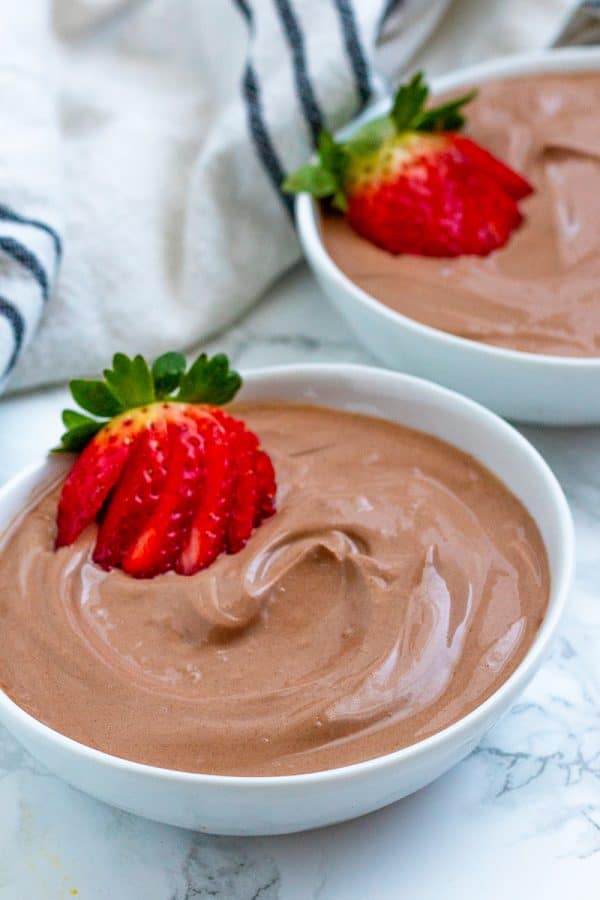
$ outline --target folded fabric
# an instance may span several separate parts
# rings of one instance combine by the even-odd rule
[[[283,175],[306,160],[322,125],[335,129],[365,106],[382,88],[376,53],[395,75],[405,69],[443,15],[449,0],[58,0],[27,0],[26,4],[0,0],[0,116],[3,138],[0,148],[0,385],[21,388],[98,370],[116,349],[152,355],[198,343],[238,317],[299,255],[288,198],[279,191]],[[454,64],[461,63],[461,47],[491,40],[484,20],[471,35],[468,22],[479,15],[473,0],[458,0],[447,18],[464,17],[451,42]],[[550,0],[548,17],[568,5],[567,0]],[[522,12],[520,34],[527,28],[527,15]],[[538,7],[537,0],[527,0],[521,7]],[[495,2],[496,11],[516,4]]]

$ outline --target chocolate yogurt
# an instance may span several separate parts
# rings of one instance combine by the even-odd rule
[[[526,219],[504,247],[485,257],[466,256],[452,259],[389,255],[356,234],[341,215],[324,214],[321,234],[330,257],[350,279],[383,304],[415,320],[453,334],[498,346],[541,354],[590,357],[600,356],[600,73],[588,72],[579,74],[543,74],[482,83],[477,98],[467,107],[467,133],[531,182],[536,193],[518,204]]]
[[[59,483],[48,487],[7,533],[0,554],[0,611],[3,639],[0,655],[0,684],[13,700],[44,723],[80,742],[127,759],[185,771],[247,775],[284,775],[346,765],[405,747],[451,724],[479,705],[508,678],[530,647],[545,613],[549,592],[549,569],[540,533],[521,503],[477,461],[433,437],[381,420],[324,408],[294,406],[250,406],[237,408],[271,455],[278,474],[278,512],[255,532],[245,549],[190,577],[170,573],[139,581],[118,570],[104,572],[91,561],[96,525],[89,527],[73,546],[53,550]]]

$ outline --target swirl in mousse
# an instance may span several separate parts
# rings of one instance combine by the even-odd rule
[[[63,484],[49,485],[8,531],[0,555],[0,612],[3,626],[0,683],[12,699],[38,719],[74,739],[117,756],[170,769],[241,775],[286,775],[343,766],[403,748],[442,729],[478,706],[508,678],[530,647],[544,615],[549,595],[549,568],[539,531],[522,504],[476,460],[432,437],[383,420],[326,408],[289,405],[250,405],[232,407],[271,458],[277,475],[277,512],[259,525],[239,552],[220,554],[212,563],[190,575],[168,570],[151,578],[134,578],[120,567],[102,568],[93,559],[103,521],[89,524],[73,542],[55,549],[57,507]]]
[[[466,134],[524,175],[535,191],[520,203],[524,220],[505,245],[484,256],[469,254],[451,258],[433,258],[415,253],[390,254],[358,234],[344,216],[323,208],[321,220],[322,241],[331,259],[349,279],[385,306],[424,324],[475,341],[531,353],[578,357],[600,356],[600,121],[596,112],[600,105],[600,73],[527,75],[484,83],[469,108]]]

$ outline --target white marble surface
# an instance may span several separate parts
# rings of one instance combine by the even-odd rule
[[[524,432],[544,453],[563,484],[575,515],[578,543],[578,571],[567,613],[551,656],[522,699],[472,756],[433,785],[392,807],[348,824],[300,835],[270,839],[223,839],[197,835],[145,821],[90,800],[47,773],[0,728],[0,900],[197,900],[202,897],[229,900],[453,900],[485,897],[489,900],[565,900],[596,900],[600,895],[600,497],[600,429],[528,429]],[[239,368],[283,362],[335,360],[372,362],[329,308],[308,275],[300,269],[278,286],[264,303],[214,346],[227,350]],[[43,454],[59,432],[59,413],[67,394],[61,389],[0,401],[0,482]]]

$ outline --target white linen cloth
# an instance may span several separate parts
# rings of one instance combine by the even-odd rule
[[[434,73],[492,55],[550,44],[574,3],[568,0],[457,0],[448,7],[448,0],[54,0],[0,0],[0,387],[21,388],[99,371],[116,350],[154,354],[193,346],[237,318],[299,255],[288,203],[276,189],[282,176],[306,160],[320,124],[334,129],[359,111],[380,89],[386,77],[394,83],[402,72],[418,63]]]

